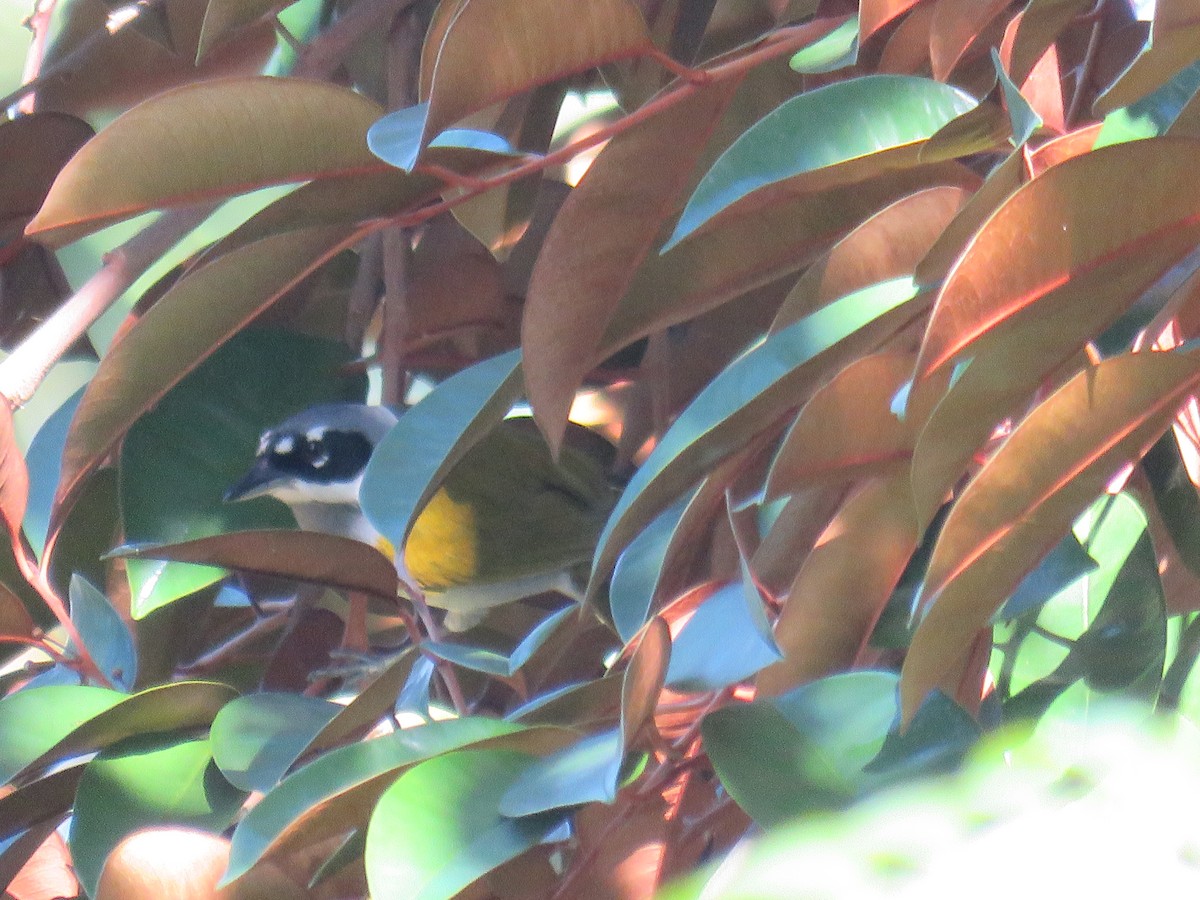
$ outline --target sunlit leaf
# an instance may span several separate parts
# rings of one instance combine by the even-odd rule
[[[872,75],[833,84],[801,95],[789,101],[750,128],[719,158],[694,191],[664,251],[670,249],[721,213],[764,188],[782,184],[795,191],[797,178],[811,174],[812,189],[862,179],[853,165],[895,168],[916,164],[920,144],[950,120],[975,106],[975,100],[960,90],[924,79],[903,76]],[[886,152],[892,151],[895,158],[885,163]]]
[[[1061,360],[1113,321],[1143,291],[1193,247],[1200,229],[1193,205],[1180,187],[1198,178],[1194,161],[1198,143],[1183,139],[1161,138],[1109,147],[1064,162],[1018,190],[985,222],[948,274],[930,318],[918,364],[918,378],[964,355],[977,355],[1008,328],[1043,329],[1046,321],[1053,321],[1064,349]],[[1128,187],[1115,196],[1108,185],[1115,171]]]
[[[16,693],[0,701],[0,781],[7,783],[31,762],[46,753],[78,727],[124,700],[126,695],[109,689],[96,687],[63,685],[32,689]]]
[[[1101,490],[1120,464],[1144,454],[1167,426],[1179,406],[1200,381],[1200,368],[1194,351],[1120,355],[1078,374],[1027,416],[964,491],[951,510],[933,555],[921,597],[921,607],[927,610],[915,634],[903,669],[902,694],[905,712],[911,716],[927,692],[938,686],[981,628],[1017,585]]]
[[[671,662],[666,675],[666,684],[675,691],[702,692],[718,690],[742,681],[779,659],[781,654],[769,635],[763,635],[749,613],[742,583],[732,583],[718,590],[701,604],[684,625],[672,644]]]
[[[109,748],[88,764],[80,784],[72,818],[70,838],[73,864],[83,884],[94,895],[104,862],[113,848],[127,835],[144,828],[168,824],[184,826],[219,833],[232,821],[246,795],[227,782],[213,761],[208,739],[183,741],[153,736],[135,738]]]
[[[296,694],[265,692],[239,697],[222,708],[213,722],[210,737],[213,759],[231,784],[245,791],[269,791],[342,707],[323,699]]]
[[[137,651],[131,631],[106,596],[80,575],[72,575],[69,597],[71,618],[90,656],[113,686],[126,691],[132,690],[137,677],[138,666]]]
[[[600,539],[594,562],[589,593],[594,593],[600,580],[607,576],[619,552],[647,523],[723,457],[744,446],[747,435],[770,424],[782,410],[796,403],[795,392],[825,366],[832,366],[845,340],[863,328],[868,335],[876,329],[885,329],[895,314],[905,312],[905,304],[915,296],[910,279],[899,279],[847,297],[784,329],[737,359],[706,387],[677,419],[627,486]]]
[[[552,755],[533,762],[519,774],[499,799],[499,810],[502,815],[514,818],[596,802],[612,803],[615,798],[624,754],[620,729],[611,729],[584,738]]]
[[[521,91],[606,63],[646,52],[652,45],[639,9],[627,0],[605,0],[589,4],[585,12],[548,0],[464,0],[449,23],[436,56],[429,89],[429,110],[422,134],[422,145],[463,117]]]
[[[501,796],[536,758],[512,751],[480,750],[445,754],[414,767],[382,795],[371,818],[364,855],[371,895],[382,900],[448,900],[482,875],[537,843],[559,824],[559,818],[551,813],[514,820],[501,815],[498,810]]]
[[[853,65],[857,59],[860,29],[857,19],[850,18],[829,34],[794,54],[789,61],[789,65],[794,71],[804,74],[817,74],[835,71]]]
[[[420,154],[422,133],[429,107],[427,102],[389,113],[373,123],[367,133],[367,144],[373,154],[389,164],[407,172],[413,169]],[[505,156],[516,159],[520,154],[503,137],[486,131],[461,128],[444,130],[429,143],[430,150],[436,147],[481,151],[498,158]]]
[[[333,176],[370,165],[373,159],[365,145],[366,130],[381,112],[373,102],[350,90],[316,81],[266,77],[202,81],[160,94],[131,109],[83,146],[59,175],[26,234],[58,247],[114,222],[154,209],[212,200],[274,184]]]

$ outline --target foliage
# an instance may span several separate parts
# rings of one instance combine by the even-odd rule
[[[39,3],[25,33],[9,4],[0,27],[5,97],[0,133],[0,513],[10,538],[0,555],[0,640],[9,648],[0,703],[0,874],[15,898],[160,896],[165,882],[204,895],[318,897],[528,897],[773,896],[801,847],[848,897],[926,877],[963,887],[974,875],[914,863],[932,852],[1051,854],[1068,837],[1119,844],[1134,817],[1122,803],[1090,802],[1087,821],[1038,818],[1068,795],[1167,803],[1196,778],[1195,761],[1119,730],[1057,732],[1062,715],[1116,696],[1186,736],[1200,709],[1200,416],[1200,256],[1200,53],[1194,3],[1158,0],[1148,22],[1128,0],[417,0],[298,1],[146,0],[121,10],[95,0]],[[278,502],[222,503],[266,427],[315,403],[368,399],[397,406],[425,395],[381,443],[361,483],[364,514],[395,547],[458,464],[522,404],[570,479],[570,453],[593,454],[617,487],[577,599],[550,592],[500,606],[468,631],[446,633],[407,577],[375,548],[345,537],[299,532]],[[1174,819],[1139,810],[1179,853],[1136,866],[1195,864]],[[1039,844],[989,844],[1038,820]],[[766,838],[728,852],[756,826]]]

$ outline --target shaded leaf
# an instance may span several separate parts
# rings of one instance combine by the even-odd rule
[[[742,583],[731,583],[719,589],[703,602],[686,622],[672,642],[671,662],[666,675],[666,683],[672,690],[697,693],[717,690],[739,683],[780,658],[781,654],[769,634],[763,635],[749,613]]]
[[[869,37],[889,22],[895,20],[917,4],[921,0],[862,0],[859,7],[859,44],[865,43]]]
[[[321,82],[275,78],[240,78],[196,82],[158,95],[131,109],[84,145],[57,177],[42,207],[26,230],[28,235],[52,246],[61,246],[112,223],[153,209],[196,203],[275,184],[333,176],[370,165],[373,159],[365,147],[365,133],[380,111],[374,103],[354,91]]]
[[[587,682],[567,684],[534,698],[506,714],[506,719],[528,725],[558,725],[566,727],[583,727],[605,725],[620,720],[623,679],[615,674]]]
[[[998,52],[994,47],[991,51],[991,58],[1000,86],[1006,109],[1009,115],[1012,133],[1012,143],[1018,147],[1026,143],[1043,124],[1042,118],[1024,97],[1021,91],[1005,71]]]
[[[994,617],[998,621],[1014,618],[1040,606],[1048,600],[1097,568],[1098,564],[1074,535],[1069,532],[1021,582]]]
[[[181,278],[106,354],[77,409],[65,451],[54,519],[60,520],[85,479],[104,459],[136,420],[225,340],[337,250],[352,233],[345,227],[328,227],[291,232],[264,239],[227,254]],[[197,306],[205,310],[205,316],[196,315]]]
[[[775,627],[775,639],[784,659],[760,673],[757,680],[759,696],[777,695],[801,683],[850,667],[865,648],[877,621],[918,544],[919,533],[914,522],[907,477],[904,473],[869,481],[847,500],[800,568]]]
[[[1194,21],[1194,12],[1188,3],[1172,4],[1164,2],[1156,6],[1149,38],[1140,53],[1112,84],[1096,98],[1092,108],[1096,115],[1105,115],[1119,107],[1131,105],[1155,91],[1185,67],[1197,60],[1197,38],[1200,28]],[[1182,13],[1181,21],[1171,20],[1175,11]]]
[[[71,157],[95,132],[85,121],[64,114],[47,112],[21,116],[0,124],[0,154],[11,174],[0,183],[0,246],[19,237],[25,225],[37,212],[58,173]]]
[[[1014,82],[1021,84],[1033,70],[1037,62],[1073,19],[1093,6],[1092,0],[1032,0],[1021,15],[1019,24],[1015,33],[1010,54],[1008,70]]]
[[[701,727],[704,744],[723,786],[740,806],[762,826],[772,826],[802,813],[841,806],[852,799],[872,781],[862,770],[880,750],[896,714],[895,674],[881,672],[857,672],[825,678],[773,700],[727,706],[706,716]]]
[[[160,559],[217,566],[239,571],[305,581],[346,590],[360,591],[391,601],[397,598],[398,581],[395,569],[389,558],[375,548],[356,540],[317,532],[266,530],[237,532],[166,545],[130,545],[119,548],[111,555],[129,559]]]
[[[282,4],[277,0],[208,0],[205,7],[204,17],[197,45],[195,57],[197,64],[203,59],[212,47],[219,43],[224,36],[237,29],[249,25],[266,16],[278,14],[287,4]]]
[[[983,735],[982,729],[970,714],[942,692],[936,691],[927,697],[904,732],[894,731],[889,732],[878,755],[867,765],[866,771],[904,778],[920,775],[955,771],[969,750]]]
[[[930,54],[933,77],[940,81],[946,80],[972,44],[989,23],[1010,5],[1006,0],[936,0],[929,40]]]
[[[212,757],[230,783],[243,790],[265,792],[273,788],[314,739],[342,708],[339,704],[318,698],[286,693],[256,693],[237,698],[224,706],[213,721],[210,736]]]
[[[632,540],[616,561],[608,591],[609,609],[615,627],[623,642],[628,643],[646,622],[653,606],[655,592],[673,535],[693,494],[682,497],[655,518],[637,537]]]
[[[782,330],[737,359],[719,375],[683,411],[626,487],[601,536],[593,563],[589,595],[594,595],[621,550],[649,521],[723,457],[743,447],[748,436],[771,424],[783,411],[797,402],[797,392],[825,366],[832,366],[845,339],[864,328],[869,335],[889,324],[897,313],[906,313],[905,304],[915,296],[910,279],[901,279],[847,297]]]
[[[811,174],[812,189],[861,179],[877,170],[916,164],[920,144],[950,120],[977,105],[973,98],[957,89],[924,79],[904,76],[873,75],[836,83],[793,98],[746,131],[717,161],[696,188],[663,252],[667,251],[720,214],[763,189],[777,184],[795,192],[798,178]],[[884,161],[889,150],[895,158]]]
[[[136,738],[105,750],[87,766],[80,784],[71,824],[70,841],[73,864],[83,884],[94,897],[104,861],[122,838],[144,828],[173,823],[219,834],[232,821],[246,795],[228,783],[214,764],[207,739],[180,741],[155,736]]]
[[[0,399],[0,514],[3,518],[14,547],[19,546],[21,528],[28,502],[29,488],[29,474],[24,460],[17,445],[13,428],[12,409],[7,399]]]
[[[1094,146],[1099,147],[1121,142],[1158,136],[1167,134],[1200,89],[1200,63],[1194,63],[1179,72],[1165,84],[1146,96],[1127,106],[1116,109],[1105,116]]]
[[[71,579],[69,594],[71,619],[91,657],[112,685],[124,691],[131,691],[137,678],[138,664],[137,652],[133,635],[107,597],[84,578],[74,574]]]
[[[974,638],[1017,585],[1095,497],[1120,465],[1143,454],[1167,427],[1177,408],[1200,381],[1196,353],[1164,352],[1117,356],[1078,374],[1026,417],[966,488],[952,509],[933,554],[919,604],[927,611],[914,636],[903,670],[902,695],[905,714],[910,717],[928,691],[938,686]]]
[[[641,54],[653,47],[637,6],[627,0],[601,0],[588,6],[585,14],[551,0],[466,0],[458,6],[437,51],[429,88],[429,110],[422,134],[421,146],[463,117],[517,93],[608,62]]]
[[[1113,321],[1142,292],[1194,246],[1200,227],[1192,202],[1183,198],[1180,187],[1198,178],[1194,162],[1197,144],[1189,140],[1162,138],[1108,147],[1064,162],[1018,190],[984,223],[946,278],[930,318],[917,367],[918,379],[962,355],[978,355],[996,335],[1025,324],[1039,330],[1045,321],[1054,321],[1063,345],[1079,346]],[[1115,197],[1106,185],[1117,170],[1130,186]]]
[[[414,168],[420,155],[422,134],[429,108],[429,103],[421,103],[386,114],[373,123],[367,133],[367,144],[373,154],[388,164],[409,172]],[[429,150],[437,147],[482,151],[493,157],[519,158],[520,154],[508,141],[499,135],[476,129],[459,128],[444,130],[429,143]]]
[[[446,754],[413,767],[382,795],[371,817],[364,854],[372,897],[411,900],[438,900],[453,897],[479,877],[539,842],[559,824],[559,816],[543,815],[517,819],[504,818],[498,811],[499,799],[535,758],[522,753],[499,750],[475,750]]]
[[[85,769],[85,765],[77,765],[59,770],[16,789],[0,797],[0,839],[7,841],[26,830],[50,822],[56,825],[70,809],[74,801],[77,787]]]
[[[737,87],[736,81],[715,84],[618,135],[607,145],[566,200],[549,230],[533,269],[522,319],[522,345],[527,393],[534,416],[552,448],[558,449],[573,398],[588,371],[595,363],[605,327],[631,285],[692,177],[692,170]]]

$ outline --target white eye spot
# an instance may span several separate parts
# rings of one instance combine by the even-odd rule
[[[315,427],[305,434],[305,439],[311,443],[316,443],[321,441],[324,439],[326,428],[322,426],[320,427]]]
[[[289,435],[281,435],[274,443],[272,448],[273,452],[279,455],[286,455],[292,453],[295,447],[295,440],[293,436]]]

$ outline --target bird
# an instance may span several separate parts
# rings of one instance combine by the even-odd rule
[[[552,590],[580,600],[576,574],[588,562],[618,493],[606,470],[613,446],[592,431],[572,425],[557,462],[529,416],[503,419],[457,463],[414,521],[403,551],[403,562],[430,605],[446,610],[445,627],[452,632],[470,629],[493,607]],[[364,515],[359,499],[364,473],[374,450],[397,422],[398,415],[384,406],[345,402],[312,406],[262,433],[252,466],[224,495],[228,503],[270,495],[288,505],[300,529],[339,535],[368,543],[394,557],[395,550]]]

